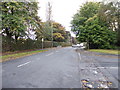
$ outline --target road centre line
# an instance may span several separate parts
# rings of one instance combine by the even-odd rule
[[[17,66],[18,67],[19,67],[29,64],[31,61],[24,63]]]
[[[49,56],[53,54],[53,52],[48,54],[45,56]]]

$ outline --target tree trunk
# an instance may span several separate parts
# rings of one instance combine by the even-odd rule
[[[12,49],[11,43],[12,39],[12,33],[10,33],[8,28],[6,28],[5,31],[7,35],[7,41],[8,51],[11,51]]]
[[[18,39],[18,35],[15,35],[15,40],[17,44]]]

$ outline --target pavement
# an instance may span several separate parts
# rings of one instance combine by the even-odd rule
[[[77,48],[77,51],[79,55],[80,60],[79,63],[79,67],[82,87],[85,88],[118,88],[119,83],[118,70],[118,57],[117,55],[113,55],[100,53],[91,52],[83,50],[78,50]]]
[[[99,53],[92,53],[87,51],[74,48],[70,47],[66,47],[64,48],[60,48],[52,49],[48,51],[17,59],[9,61],[3,62],[2,65],[2,88],[118,88],[118,80],[119,82],[118,75],[118,56],[112,55],[103,55]]]

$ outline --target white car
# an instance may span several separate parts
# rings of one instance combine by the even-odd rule
[[[83,49],[87,48],[81,43],[81,44],[72,45],[72,47]]]
[[[72,47],[80,47],[80,44],[75,44],[77,45],[72,45]]]

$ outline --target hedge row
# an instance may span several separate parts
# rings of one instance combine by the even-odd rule
[[[29,50],[32,49],[41,49],[42,47],[42,42],[37,40],[25,39],[27,40],[23,39],[19,39],[17,42],[13,39],[11,40],[5,37],[2,37],[2,52],[13,51]],[[70,46],[71,44],[70,43],[62,42],[53,42],[53,44],[52,43],[51,41],[44,41],[43,44],[43,48],[48,48],[52,47],[52,44],[53,46],[54,47],[61,46],[65,47],[63,46]]]

